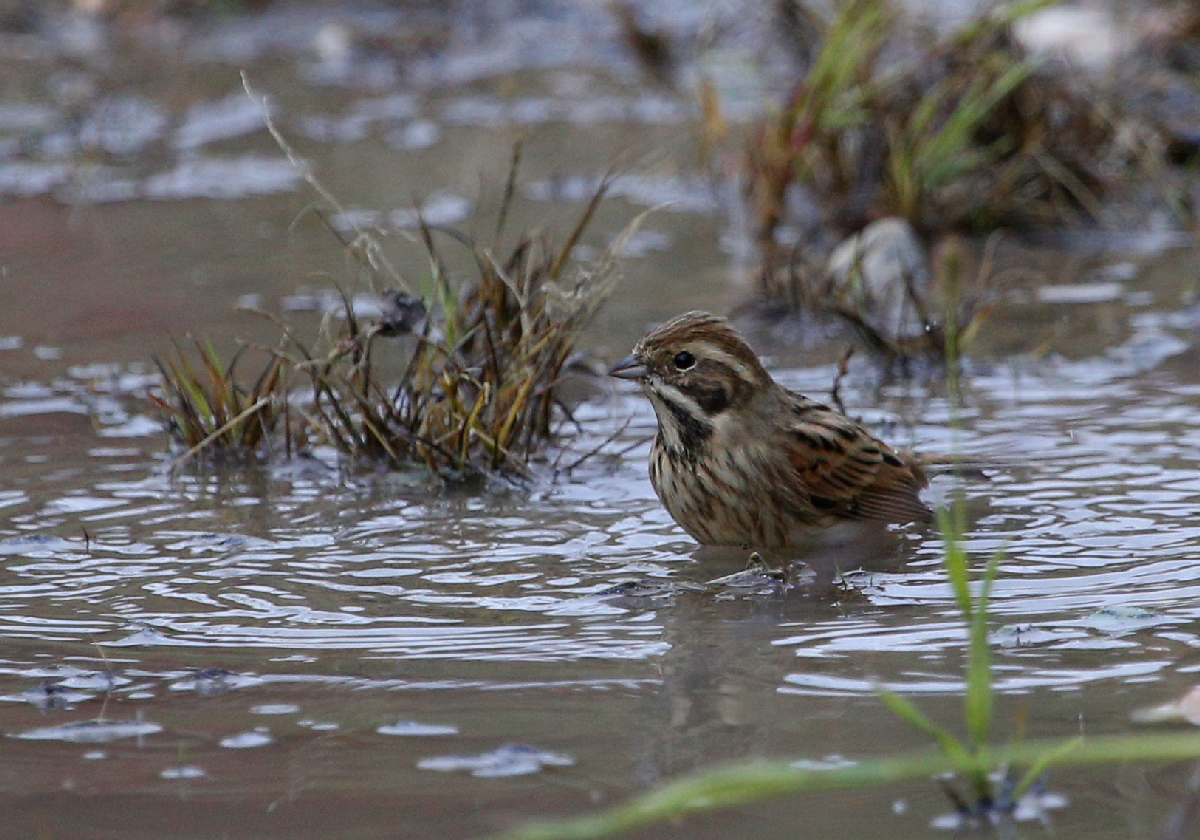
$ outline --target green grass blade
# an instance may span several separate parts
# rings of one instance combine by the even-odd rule
[[[881,786],[905,780],[926,777],[956,769],[952,761],[939,753],[925,752],[865,760],[854,764],[821,770],[801,769],[783,761],[762,761],[721,766],[692,774],[602,812],[573,819],[541,822],[498,836],[493,840],[583,840],[607,837],[637,827],[710,810],[749,803],[785,794]],[[1012,766],[1037,768],[1039,776],[1050,762],[1062,767],[1132,761],[1170,761],[1200,758],[1200,733],[1184,733],[1107,736],[1029,741],[1015,747],[1006,756]]]
[[[1060,764],[1073,752],[1081,748],[1085,741],[1082,735],[1065,741],[1058,749],[1046,750],[1039,759],[1032,762],[1013,790],[1012,797],[1014,802],[1020,799],[1029,789],[1036,780],[1053,764]]]
[[[950,771],[953,767],[949,760],[941,755],[926,753],[919,755],[870,761],[823,770],[799,769],[788,763],[767,761],[719,766],[684,778],[598,814],[571,820],[537,823],[502,836],[496,840],[580,840],[605,837],[643,825],[719,808],[742,804],[788,793],[859,787],[871,787]]]
[[[964,745],[947,730],[937,725],[908,700],[898,693],[881,687],[877,689],[877,693],[890,711],[912,726],[925,732],[935,740],[943,754],[953,761],[956,770],[968,771],[972,762],[971,757]]]
[[[964,513],[959,505],[949,509],[939,508],[937,512],[937,522],[943,538],[943,561],[957,606],[965,619],[969,622],[973,609],[969,586],[969,569],[967,555],[962,546],[962,537],[965,531]]]
[[[994,26],[1006,26],[1025,16],[1058,3],[1061,0],[1014,0],[1016,1],[997,6],[988,13],[986,21]]]
[[[869,74],[870,65],[882,44],[887,32],[887,7],[881,0],[854,0],[843,5],[836,20],[832,23],[805,82],[806,94],[798,105],[798,110],[825,131],[839,131],[867,118],[867,111],[854,106],[864,93],[859,78]]]
[[[988,607],[991,591],[997,572],[1001,553],[997,551],[989,561],[985,570],[970,618],[964,711],[969,741],[972,748],[977,748],[987,743],[993,711],[992,660],[987,627]]]

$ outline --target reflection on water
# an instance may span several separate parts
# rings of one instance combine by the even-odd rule
[[[220,58],[246,59],[263,88],[278,92],[277,113],[360,223],[403,229],[414,206],[468,226],[493,209],[476,181],[503,173],[512,138],[531,124],[519,225],[586,197],[617,151],[678,147],[681,102],[629,84],[632,66],[604,37],[548,39],[545,20],[503,31],[481,5],[442,50],[409,44],[382,52],[367,35],[396,26],[396,12],[361,14],[339,31],[302,15],[219,26],[193,46],[196,74],[170,88],[100,98],[77,114],[69,98],[0,107],[0,192],[112,203],[69,207],[45,197],[0,203],[0,476],[0,732],[0,825],[12,836],[337,837],[467,837],[538,815],[585,812],[712,761],[769,754],[828,764],[924,745],[884,712],[874,693],[879,682],[913,695],[942,720],[958,714],[964,637],[939,561],[939,538],[923,526],[894,531],[878,542],[815,546],[782,574],[749,571],[740,553],[698,551],[657,503],[645,472],[654,414],[641,396],[623,391],[579,408],[581,453],[632,420],[610,448],[626,457],[593,459],[563,477],[469,493],[435,489],[420,475],[343,475],[329,453],[237,471],[169,471],[165,440],[139,394],[153,378],[145,360],[173,334],[271,335],[234,302],[319,316],[328,277],[344,277],[344,254],[303,210],[293,170],[259,164],[272,149]],[[1000,721],[1022,720],[1030,735],[1126,731],[1129,711],[1183,694],[1195,679],[1200,613],[1200,381],[1194,312],[1180,308],[1182,279],[1196,275],[1192,253],[1132,257],[1106,273],[1057,256],[1052,291],[1015,292],[989,323],[991,357],[971,362],[961,410],[952,412],[934,388],[876,387],[868,365],[851,368],[849,407],[894,443],[979,459],[984,477],[936,477],[930,495],[966,504],[973,557],[1004,551],[993,599]],[[615,182],[593,249],[644,207],[670,201],[625,248],[629,276],[591,336],[609,360],[624,355],[649,322],[692,307],[727,308],[725,237],[708,177],[652,157]],[[688,837],[794,837],[801,818],[808,837],[928,836],[930,820],[946,808],[935,785],[773,802],[687,825]],[[1070,804],[1054,818],[1070,835],[1123,838],[1159,821],[1180,779],[1164,770],[1055,775]],[[808,340],[806,360],[764,328],[754,340],[775,355],[781,380],[819,398],[827,393],[839,347]],[[81,190],[73,143],[112,158]],[[167,201],[237,186],[261,195],[250,201]],[[264,40],[292,58],[302,83],[259,54]],[[51,59],[20,65],[22,84],[44,85]]]

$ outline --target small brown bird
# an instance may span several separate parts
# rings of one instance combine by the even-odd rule
[[[650,458],[650,479],[661,501],[678,524],[701,544],[777,548],[798,544],[818,530],[846,521],[905,522],[931,519],[931,513],[918,496],[927,481],[918,460],[895,452],[855,420],[774,382],[748,344],[726,319],[702,312],[688,312],[652,330],[636,346],[633,353],[610,369],[611,376],[639,382],[654,407],[659,425]]]

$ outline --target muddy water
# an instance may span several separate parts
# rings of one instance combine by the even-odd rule
[[[703,585],[740,568],[745,558],[699,554],[653,498],[645,462],[654,416],[639,395],[618,390],[583,407],[577,447],[584,451],[633,417],[612,448],[634,447],[620,459],[595,459],[563,478],[478,493],[434,492],[420,476],[342,476],[330,455],[238,471],[167,471],[168,443],[146,408],[147,358],[183,333],[270,340],[273,333],[238,302],[278,311],[301,306],[300,291],[348,276],[341,248],[304,209],[310,200],[293,177],[249,198],[205,198],[244,180],[211,172],[207,187],[120,201],[72,201],[66,183],[0,202],[0,564],[0,824],[6,837],[475,837],[539,816],[583,813],[715,760],[766,755],[832,763],[924,746],[875,699],[879,680],[914,697],[936,717],[955,719],[964,643],[930,530],[907,528],[880,544],[804,557],[790,587],[756,591]],[[1016,288],[995,316],[986,351],[968,367],[961,409],[952,411],[937,388],[880,386],[866,363],[852,369],[846,403],[894,442],[979,457],[985,477],[934,479],[933,498],[962,498],[970,514],[969,546],[979,559],[1004,548],[994,607],[1000,721],[1039,736],[1129,731],[1129,710],[1186,692],[1200,667],[1200,371],[1196,316],[1185,307],[1197,261],[1188,249],[1131,254],[1016,250],[1006,258],[1039,264],[1055,292]],[[676,102],[629,82],[581,72],[560,55],[543,75],[520,78],[482,19],[471,50],[436,44],[448,83],[404,86],[360,54],[339,84],[319,84],[309,54],[249,58],[301,152],[346,203],[381,215],[425,199],[453,222],[488,230],[496,190],[480,199],[479,178],[501,181],[512,140],[530,128],[518,225],[579,210],[573,189],[605,168],[618,148],[644,155],[592,235],[596,247],[649,204],[679,202],[651,217],[626,262],[628,276],[590,336],[597,353],[614,360],[652,322],[687,307],[728,308],[726,225],[692,164]],[[948,805],[932,782],[783,800],[643,832],[650,837],[875,837],[927,837]],[[1049,784],[1063,806],[1046,816],[1064,836],[1153,837],[1180,792],[1187,769],[1140,767],[1054,773]],[[200,56],[164,80],[145,68],[131,86],[182,125],[190,102],[219,102],[239,89],[232,66]],[[828,390],[839,343],[798,349],[764,328],[755,337],[786,383],[819,397]],[[110,163],[148,196],[155,173],[176,172],[181,159],[166,127],[150,149]],[[9,97],[40,103],[59,58],[23,60]],[[210,157],[281,156],[259,129],[203,144]],[[60,131],[48,123],[10,151],[5,165],[45,161],[30,145]],[[396,235],[389,246],[403,271],[417,272],[422,259]],[[575,58],[623,68],[601,45]],[[291,30],[278,21],[219,34]],[[304,45],[315,31],[287,17]],[[381,99],[417,89],[413,102]]]

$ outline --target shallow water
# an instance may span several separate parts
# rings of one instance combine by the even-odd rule
[[[583,813],[715,760],[766,755],[832,763],[924,746],[923,739],[887,715],[874,692],[881,680],[948,722],[958,714],[964,638],[929,529],[905,528],[884,542],[805,557],[788,586],[738,587],[708,583],[742,569],[744,558],[699,553],[654,499],[645,464],[654,416],[641,396],[618,389],[580,409],[582,452],[633,418],[611,447],[626,456],[591,460],[565,477],[478,492],[433,491],[420,476],[342,476],[331,455],[242,470],[169,470],[169,448],[143,397],[149,357],[182,333],[271,339],[262,320],[230,309],[240,301],[276,311],[347,273],[340,247],[303,209],[310,199],[288,180],[274,193],[240,200],[159,195],[109,203],[70,203],[68,193],[8,198],[0,207],[5,306],[0,308],[0,639],[0,824],[10,836],[473,837],[543,815]],[[1009,257],[1041,260],[1058,291],[1011,293],[963,381],[963,408],[953,411],[935,388],[883,386],[865,361],[852,367],[846,405],[895,443],[978,458],[986,476],[934,479],[933,499],[962,498],[970,515],[969,548],[979,560],[1004,550],[993,601],[1000,723],[1022,720],[1029,735],[1128,732],[1130,710],[1185,693],[1200,666],[1200,424],[1196,318],[1183,307],[1198,264],[1190,249],[1132,255],[1017,251]],[[477,200],[480,173],[499,185],[513,139],[531,123],[520,225],[543,217],[555,196],[568,208],[620,147],[654,152],[601,215],[595,247],[648,204],[680,202],[652,216],[627,259],[628,277],[590,336],[597,353],[615,360],[650,323],[688,307],[729,308],[718,202],[680,152],[677,104],[571,67],[571,57],[545,57],[546,76],[518,79],[520,49],[476,33],[492,50],[447,48],[411,100],[385,96],[405,88],[369,62],[342,67],[354,79],[319,85],[310,59],[247,54],[260,85],[277,93],[298,146],[342,200],[380,216],[442,191],[427,207],[486,230],[496,197]],[[930,822],[949,808],[933,783],[790,798],[642,832],[648,837],[816,837],[937,835]],[[1188,772],[1175,767],[1055,771],[1049,785],[1067,804],[1047,815],[1063,836],[1155,837]],[[221,102],[239,87],[231,67],[196,57],[169,100],[143,79],[147,100],[181,115],[174,144],[130,159],[142,191],[154,172],[178,172],[180,145],[279,157],[264,133],[239,123],[232,104],[213,128],[181,102]],[[783,382],[821,398],[828,390],[839,343],[789,349],[784,328],[755,333]],[[628,73],[601,41],[576,63]],[[58,65],[49,58],[21,66],[31,91]],[[242,34],[309,32],[298,24],[247,28]],[[397,241],[396,257],[412,272],[421,259]]]

